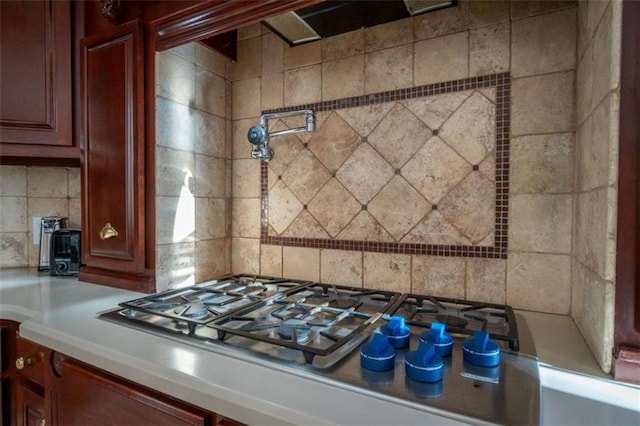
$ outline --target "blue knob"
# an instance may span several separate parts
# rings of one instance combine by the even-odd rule
[[[434,345],[430,343],[422,341],[419,345],[417,351],[408,352],[405,358],[405,372],[407,376],[417,381],[424,382],[436,382],[441,380],[443,375],[443,362],[441,357],[436,352]]]
[[[368,343],[362,346],[360,353],[361,366],[366,369],[376,371],[385,371],[393,369],[395,364],[395,350],[389,343],[388,336],[375,332]]]
[[[441,323],[433,322],[430,329],[431,330],[421,333],[419,337],[421,341],[425,341],[433,344],[437,353],[443,357],[450,356],[452,352],[453,340],[452,336],[445,332],[445,325]]]
[[[392,316],[386,324],[380,328],[380,332],[387,336],[391,345],[395,348],[401,349],[409,346],[410,340],[410,329],[405,324],[405,318],[398,316]]]
[[[474,331],[474,338],[466,339],[463,343],[463,357],[464,361],[477,366],[484,367],[493,367],[499,365],[500,361],[500,348],[496,343],[489,340],[489,334],[485,331]]]

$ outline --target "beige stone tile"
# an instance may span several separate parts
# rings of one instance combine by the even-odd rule
[[[178,204],[182,201],[184,204],[184,198],[176,197],[156,196],[156,244],[160,245],[194,241],[195,237],[195,210],[190,211],[191,215],[183,214],[182,217],[178,217]],[[193,203],[193,198],[190,199]]]
[[[311,200],[331,177],[331,173],[324,166],[309,150],[305,149],[301,153],[290,168],[282,174],[282,180],[303,204],[308,204]]]
[[[600,25],[598,27],[593,40],[593,92],[591,106],[593,110],[609,92],[619,86],[619,51],[620,47],[613,42],[620,42],[617,34],[612,34],[612,8],[608,7],[605,12]]]
[[[195,198],[195,204],[196,208],[195,213],[195,236],[198,241],[214,239],[222,239],[229,236],[226,225],[227,219],[228,203],[231,201],[220,198]],[[234,209],[233,213],[236,213],[235,208],[236,199],[233,199]],[[250,237],[250,235],[237,235],[233,234],[233,236],[245,236]],[[235,222],[236,217],[233,217]],[[259,218],[256,220],[259,222]]]
[[[361,211],[361,204],[341,185],[337,179],[331,178],[328,182],[308,204],[308,210],[331,236],[334,237]]]
[[[0,198],[0,232],[5,233],[12,233],[27,232],[31,226],[28,222],[27,201],[27,197],[10,197],[4,196]]]
[[[617,131],[611,129],[617,129],[619,117],[616,110],[610,111],[614,104],[609,101],[618,99],[610,97],[598,105],[586,124],[578,133],[580,137],[577,154],[578,188],[583,191],[606,185],[610,180],[610,176],[617,176],[617,160],[616,151],[611,150],[618,142],[611,143],[618,140]]]
[[[28,199],[28,207],[27,209],[28,217],[26,225],[28,231],[32,224],[33,216],[45,217],[43,216],[58,216],[64,218],[68,218],[69,214],[68,207],[69,207],[68,198],[34,197]],[[4,213],[3,211],[2,216],[4,221]]]
[[[260,198],[234,198],[232,205],[232,236],[235,237],[256,238],[260,238],[261,208]]]
[[[471,94],[471,91],[463,91],[412,99],[401,102],[431,129],[439,129],[442,125],[460,106]]]
[[[588,28],[588,16],[589,2],[578,2],[577,13],[577,30],[578,34],[577,41],[577,57],[580,62],[584,53],[590,41],[592,34],[591,28]]]
[[[413,19],[402,19],[364,29],[364,50],[368,52],[399,46],[413,42]]]
[[[507,263],[507,303],[516,309],[520,309],[559,314],[569,314],[571,301],[571,288],[570,279],[571,273],[570,256],[565,255],[524,253],[510,253]]]
[[[371,214],[389,233],[396,241],[401,240],[426,214],[431,208],[430,204],[400,176],[395,176],[368,205],[368,210]]]
[[[226,176],[225,160],[197,154],[195,156],[195,190],[194,192],[196,197],[217,197],[222,198],[226,196],[225,192],[226,186]]]
[[[322,60],[323,62],[332,61],[352,56],[360,55],[364,53],[364,30],[361,29],[326,38],[321,41]]]
[[[464,258],[427,256],[413,256],[412,263],[412,279],[411,292],[414,293],[445,297],[464,299],[465,295],[465,273],[466,267]]]
[[[402,176],[431,203],[435,204],[459,182],[472,171],[471,165],[438,137],[434,136],[426,142],[402,168]]]
[[[336,171],[355,150],[360,142],[359,136],[340,116],[335,113],[331,113],[324,123],[316,129],[316,133],[313,133],[308,147],[328,169],[332,172]]]
[[[322,51],[320,40],[315,42],[307,43],[299,46],[291,47],[287,45],[284,46],[284,62],[285,70],[306,66],[314,64],[320,64]]]
[[[18,166],[0,165],[0,196],[27,196],[27,168],[24,166]]]
[[[68,172],[68,179],[69,183],[68,194],[69,197],[81,197],[81,171],[79,167],[71,167],[67,168]]]
[[[282,73],[275,73],[262,76],[262,102],[261,109],[265,110],[281,108],[284,106],[284,77]]]
[[[251,79],[240,80],[233,83],[233,99],[232,116],[234,120],[259,116],[261,112],[260,108],[261,102],[259,94],[261,93],[261,78],[249,78]]]
[[[395,104],[394,102],[387,102],[383,103],[360,107],[348,108],[335,110],[336,115],[337,114],[349,124],[360,136],[368,136],[372,131]]]
[[[203,68],[196,68],[196,95],[195,99],[197,108],[222,117],[226,117],[226,81],[221,77]]]
[[[411,256],[402,254],[374,253],[365,252],[363,255],[363,285],[367,288],[377,289],[407,293],[411,291]]]
[[[566,254],[571,254],[572,198],[571,194],[521,194],[523,195],[511,195],[510,204],[509,244],[512,250]]]
[[[81,201],[80,197],[75,197],[69,199],[68,228],[82,229],[82,222]]]
[[[196,153],[203,154],[220,158],[224,158],[226,153],[226,120],[218,116],[207,113],[203,111],[196,110],[193,115],[195,139],[194,145]]]
[[[507,261],[500,259],[492,259],[466,258],[466,292],[465,296],[468,300],[501,304],[505,304],[506,294],[506,279]]]
[[[195,64],[208,70],[221,77],[226,77],[226,67],[230,64],[231,60],[201,43],[195,43]]]
[[[509,71],[510,65],[510,27],[508,22],[507,22],[475,29],[470,31],[469,40],[469,72],[470,76],[476,76]]]
[[[405,243],[432,244],[447,245],[471,245],[471,242],[464,236],[436,210],[428,213],[426,217],[407,234],[401,241]]]
[[[544,1],[531,0],[521,1],[511,1],[511,18],[515,20],[521,18],[543,14],[563,9],[575,7],[579,2],[575,0],[548,0]]]
[[[172,48],[168,52],[174,55],[176,55],[190,62],[194,62],[195,58],[195,47],[196,43],[188,43],[183,45]]]
[[[193,153],[161,147],[156,147],[156,195],[173,196],[179,196],[185,181],[189,183],[189,178],[195,176],[195,157]]]
[[[483,176],[492,181],[495,181],[496,171],[495,163],[496,159],[496,155],[494,151],[488,153],[484,160],[479,164],[479,170],[483,175]]]
[[[283,276],[298,279],[315,281],[319,281],[320,275],[320,249],[295,247],[283,247]]]
[[[30,197],[68,197],[68,169],[60,167],[27,167],[27,195]]]
[[[364,55],[359,55],[322,63],[322,101],[364,95]]]
[[[14,233],[0,232],[0,268],[26,267],[29,266],[29,256],[27,234],[22,232],[20,233]]]
[[[540,133],[560,133],[574,130],[574,72],[564,72],[518,79],[512,81],[512,136]]]
[[[181,288],[186,286],[195,284],[195,242],[185,242],[185,243],[161,245],[156,246],[156,287],[158,291],[171,288]]]
[[[284,74],[284,98],[285,106],[302,105],[321,101],[321,65],[310,65],[310,66],[288,70]]]
[[[589,115],[592,111],[591,103],[592,103],[594,75],[593,74],[593,46],[591,43],[577,64],[576,76],[576,117],[578,123],[584,123]]]
[[[240,159],[233,161],[232,193],[234,197],[245,198],[258,198],[261,196],[260,187],[260,162],[253,159]]]
[[[234,80],[238,80],[260,76],[262,71],[262,37],[253,37],[248,39],[238,40],[237,45],[237,60],[235,63],[233,76]]]
[[[374,93],[384,91],[410,87],[412,86],[413,72],[413,46],[409,44],[388,49],[380,50],[368,53],[365,56],[364,87],[365,93]]]
[[[574,255],[581,263],[588,267],[593,271],[604,277],[607,269],[607,242],[610,237],[608,234],[609,210],[607,188],[603,188],[585,193],[579,193],[576,198],[576,204],[574,238]]]
[[[514,77],[526,76],[560,71],[571,70],[575,68],[577,25],[577,8],[571,8],[552,13],[515,21],[512,25],[512,73]]]
[[[467,30],[469,25],[469,2],[459,2],[456,6],[432,12],[419,15],[413,18],[414,32],[414,36],[416,40],[420,40],[438,37],[443,35],[455,33]]]
[[[476,1],[469,1],[469,24],[470,28],[475,28],[507,21],[509,21],[510,15],[510,1],[500,1],[486,0]]]
[[[156,81],[157,87],[156,95],[173,100],[184,105],[188,105],[196,99],[195,95],[196,85],[196,68],[194,64],[168,51],[156,52],[156,71],[157,77]]]
[[[250,118],[239,120],[233,120],[233,134],[232,138],[233,142],[233,159],[251,159],[251,146],[247,139],[247,135],[250,128],[255,125],[259,125],[259,116],[254,118]]]
[[[226,249],[225,239],[208,240],[196,242],[196,272],[195,277],[196,283],[221,277],[231,272],[229,260],[230,254]]]
[[[259,274],[260,262],[260,243],[259,239],[239,238],[232,238],[232,246],[231,269],[234,274],[238,273]]]
[[[160,146],[188,151],[194,150],[194,121],[191,109],[184,105],[162,98],[156,98],[156,145]]]
[[[302,204],[280,179],[269,192],[269,224],[278,234],[282,234],[300,213],[303,208]]]
[[[455,34],[449,35],[427,40],[416,42],[414,46],[415,55],[414,64],[414,85],[421,85],[448,81],[465,78],[469,76],[469,32],[462,32]]]
[[[474,244],[482,240],[494,230],[495,218],[495,184],[480,173],[474,172],[469,175],[443,198],[438,204],[438,211],[467,238]]]
[[[303,238],[331,239],[330,235],[326,232],[320,223],[310,214],[308,210],[303,210],[293,221],[282,235],[286,237]]]
[[[269,276],[280,277],[282,276],[282,246],[266,245],[260,245],[260,274]]]
[[[335,284],[346,285],[357,287],[362,287],[363,271],[363,252],[322,249],[320,255],[321,261],[320,278],[322,282]]]
[[[338,234],[337,238],[341,240],[369,241],[386,242],[394,241],[393,237],[375,220],[371,214],[363,210]]]
[[[353,154],[349,157],[336,173],[336,177],[355,198],[362,204],[367,204],[394,175],[395,171],[391,165],[387,162],[367,143],[361,143],[357,148]]]
[[[261,23],[257,23],[239,28],[237,36],[238,40],[244,40],[250,38],[259,36],[262,34],[263,28]]]
[[[274,156],[269,163],[270,174],[272,173],[277,176],[280,176],[286,172],[292,166],[294,166],[297,159],[306,149],[300,139],[295,135],[284,135],[278,137],[271,146],[274,151]],[[278,130],[288,128],[285,126],[274,126],[272,130]]]
[[[275,73],[282,73],[284,69],[284,52],[285,44],[283,40],[273,33],[269,33],[262,36],[262,76]]]
[[[516,137],[511,140],[510,168],[510,193],[514,194],[523,193],[570,193],[573,189],[573,179],[574,137],[572,133],[562,133],[560,134],[536,135]]]

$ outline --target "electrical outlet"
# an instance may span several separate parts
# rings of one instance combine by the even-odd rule
[[[33,223],[33,228],[32,232],[33,236],[33,244],[37,246],[40,242],[41,224],[41,217],[34,216],[32,219]]]

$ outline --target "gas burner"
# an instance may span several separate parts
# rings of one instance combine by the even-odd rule
[[[311,329],[304,321],[296,320],[288,320],[279,325],[276,330],[277,335],[282,339],[288,341],[292,342],[294,341],[299,344],[303,344],[309,342],[309,336]]]
[[[450,314],[435,314],[436,321],[444,324],[448,326],[459,328],[464,328],[470,323],[464,318],[459,316],[455,316]]]
[[[191,319],[201,320],[207,317],[209,313],[205,304],[197,302],[193,302],[178,306],[174,309],[174,313],[180,316]]]

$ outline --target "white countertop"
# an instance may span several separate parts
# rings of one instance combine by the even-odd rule
[[[48,276],[29,269],[0,269],[0,318],[21,322],[20,332],[23,337],[132,381],[193,404],[248,424],[397,424],[400,418],[403,424],[424,424],[434,420],[439,424],[460,421],[455,415],[436,411],[426,406],[395,400],[362,390],[343,389],[325,379],[257,364],[250,359],[202,349],[111,323],[97,318],[98,313],[116,307],[118,303],[138,297],[143,294],[80,282],[73,278]],[[524,315],[532,332],[540,360],[561,368],[604,377],[570,317],[527,312],[518,312]]]

